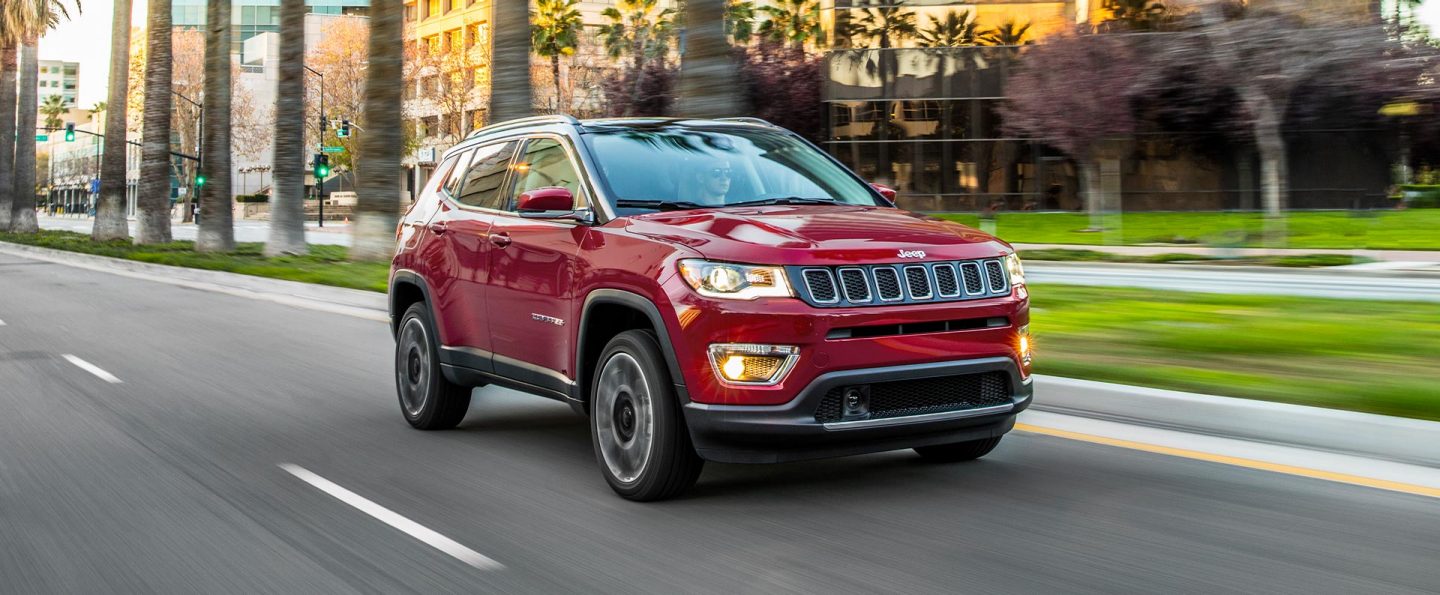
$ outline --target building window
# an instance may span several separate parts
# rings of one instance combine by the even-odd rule
[[[405,7],[405,22],[413,22],[417,20],[417,13],[418,9],[416,4],[407,4]]]
[[[446,33],[448,46],[447,51],[451,51],[460,50],[464,45],[463,41],[464,33],[462,29],[457,28],[449,31]]]
[[[436,17],[442,14],[441,9],[441,0],[428,0],[426,18]]]
[[[439,120],[438,116],[429,116],[421,118],[421,137],[429,137],[437,135],[440,132],[439,127]]]

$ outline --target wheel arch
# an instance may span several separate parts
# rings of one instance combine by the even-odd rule
[[[392,276],[388,293],[389,305],[390,326],[393,337],[397,333],[400,318],[409,307],[416,303],[425,303],[438,332],[439,322],[439,314],[433,306],[428,285],[424,279],[418,273],[408,270],[398,270]]]
[[[657,305],[646,297],[629,291],[610,289],[597,289],[587,295],[582,308],[575,355],[576,385],[576,397],[588,411],[590,401],[589,388],[593,378],[595,362],[610,339],[626,330],[645,329],[653,331],[659,344],[674,386],[683,403],[688,401],[684,380],[668,331]]]

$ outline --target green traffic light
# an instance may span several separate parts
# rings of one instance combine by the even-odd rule
[[[195,186],[199,187],[203,186],[206,182],[206,177],[203,175],[197,175],[195,179]]]

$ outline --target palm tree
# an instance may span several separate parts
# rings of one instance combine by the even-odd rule
[[[1109,14],[1107,22],[1112,24],[1119,23],[1129,30],[1138,31],[1152,31],[1162,28],[1167,18],[1168,9],[1164,3],[1159,0],[1106,0],[1103,7]]]
[[[978,40],[982,45],[993,46],[1019,46],[1032,44],[1033,40],[1027,39],[1031,24],[1027,23],[1022,25],[1011,19],[980,34]]]
[[[0,12],[0,231],[9,229],[15,195],[13,191],[14,187],[14,155],[17,144],[16,140],[16,94],[17,54],[18,44],[8,31],[4,20],[5,14]]]
[[[555,93],[555,104],[557,112],[563,113],[567,110],[562,91],[560,61],[560,56],[572,56],[578,47],[579,35],[583,29],[583,21],[581,13],[577,9],[581,0],[538,0],[537,10],[531,13],[531,49],[536,55],[550,59]]]
[[[755,35],[755,24],[758,10],[754,2],[746,0],[731,0],[725,4],[724,23],[725,33],[738,45],[747,45]]]
[[[231,31],[231,1],[208,2],[206,22],[205,68],[203,118],[205,126],[199,174],[205,176],[206,182],[199,188],[200,216],[195,247],[199,252],[229,252],[235,249],[233,222],[230,150],[231,112],[231,63],[230,59]]]
[[[4,137],[4,142],[10,142],[10,138],[15,138],[10,231],[18,233],[38,233],[38,224],[35,212],[36,179],[36,145],[32,138],[36,124],[36,111],[27,107],[38,103],[38,61],[36,52],[39,36],[57,24],[61,18],[69,18],[68,8],[59,0],[10,0],[4,8],[2,29],[12,42],[19,42],[19,74],[14,135]]]
[[[44,123],[44,127],[48,129],[57,129],[65,124],[61,116],[69,112],[69,108],[65,105],[63,96],[57,95],[49,95],[44,98],[40,105],[39,110],[40,114],[45,116]]]
[[[273,175],[269,235],[264,251],[267,256],[309,253],[304,231],[304,126],[299,122],[287,122],[282,125],[279,121],[287,109],[305,105],[304,34],[305,0],[281,0],[280,9],[281,15],[277,89],[275,111],[277,122],[275,129]]]
[[[824,33],[820,17],[820,3],[815,0],[776,0],[773,5],[763,6],[757,9],[768,14],[768,19],[760,24],[758,32],[762,38],[779,43],[790,43],[797,52],[803,52],[807,43],[824,44]]]
[[[356,260],[379,260],[393,255],[396,224],[400,210],[400,178],[402,146],[404,142],[401,119],[403,54],[402,23],[403,7],[400,0],[372,0],[370,14],[370,34],[367,77],[364,90],[365,96],[361,118],[366,129],[360,138],[361,152],[365,158],[358,171],[357,204],[349,258]]]
[[[137,245],[171,242],[171,175],[172,171],[170,150],[172,107],[172,33],[171,0],[149,0],[146,31],[147,41],[144,83],[143,124],[140,172],[137,190],[137,228],[134,240]]]
[[[868,39],[881,49],[894,48],[894,44],[916,36],[918,32],[914,14],[896,6],[885,7],[865,9],[861,17],[856,21],[853,32],[856,36]]]
[[[726,0],[687,0],[684,10],[688,36],[681,64],[679,101],[680,112],[685,116],[697,118],[720,118],[740,115],[742,101],[739,94],[740,83],[737,69],[725,29]]]
[[[529,59],[530,53],[531,30],[529,19],[528,3],[512,0],[492,3],[494,26],[492,30],[493,39],[491,110],[492,121],[499,122],[529,116],[534,112]]]
[[[668,8],[657,12],[658,0],[618,0],[617,5],[605,9],[601,14],[611,21],[598,29],[610,58],[619,58],[627,54],[632,57],[631,74],[633,78],[631,97],[638,98],[643,87],[646,63],[653,58],[664,59],[669,49],[669,40],[674,28],[673,20],[674,10]],[[627,105],[625,115],[632,116],[636,101],[632,101]]]
[[[953,10],[947,12],[943,19],[938,19],[932,16],[928,27],[918,32],[917,41],[921,47],[930,48],[941,48],[974,45],[977,39],[977,25],[972,11],[957,12]]]
[[[114,14],[112,22],[111,53],[108,96],[108,102],[96,102],[95,111],[105,113],[105,135],[101,167],[101,180],[92,237],[95,242],[129,238],[129,230],[126,216],[127,162],[127,113],[129,82],[129,53],[132,0],[114,0]],[[115,109],[107,109],[108,105],[115,105]]]

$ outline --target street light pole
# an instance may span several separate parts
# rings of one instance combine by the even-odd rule
[[[203,155],[204,111],[202,104],[176,91],[172,90],[172,94],[186,101],[195,106],[198,111],[199,115],[197,119],[197,131],[195,151],[197,157],[199,157],[196,167],[196,175],[202,175],[203,169]],[[189,189],[186,204],[194,204],[194,201],[198,201],[194,184],[194,177],[192,175],[188,185]]]
[[[324,135],[326,131],[328,120],[324,107],[324,76],[321,72],[302,64],[305,69],[320,79],[319,91],[320,130],[317,139],[317,151],[323,155],[324,149]],[[318,212],[318,227],[324,227],[324,181],[317,178],[316,183],[316,192]]]

